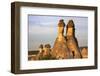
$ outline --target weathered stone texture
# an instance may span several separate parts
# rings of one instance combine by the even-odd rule
[[[67,47],[67,43],[65,38],[63,37],[61,41],[57,40],[59,39],[57,38],[54,44],[54,48],[53,46],[51,54],[52,56],[53,57],[57,59],[67,59],[71,58],[70,53],[70,52]]]

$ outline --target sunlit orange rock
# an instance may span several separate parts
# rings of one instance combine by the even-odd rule
[[[39,49],[39,53],[37,55],[37,60],[44,60],[42,59],[46,60],[44,59],[50,59],[51,57],[51,48],[50,44],[46,44],[43,48],[43,45],[40,45]]]
[[[88,58],[88,48],[83,48],[81,51],[82,58]]]
[[[58,24],[58,35],[54,43],[54,46],[53,46],[51,54],[52,56],[53,57],[57,59],[67,59],[71,58],[70,53],[68,49],[66,39],[63,34],[64,34],[64,30],[65,24],[63,20],[60,20]]]

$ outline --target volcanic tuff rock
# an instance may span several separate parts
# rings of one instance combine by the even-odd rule
[[[82,49],[82,52],[80,52],[80,51],[77,39],[75,36],[75,26],[73,20],[69,20],[68,24],[66,26],[66,36],[64,36],[64,30],[65,24],[63,20],[61,20],[63,19],[59,20],[58,27],[58,34],[53,46],[53,48],[51,48],[50,44],[47,44],[44,46],[41,44],[39,48],[39,52],[36,57],[36,60],[41,60],[45,59],[43,60],[50,59],[64,59],[79,58],[83,58],[81,57],[86,58],[87,56],[87,51],[86,50],[88,49]]]
[[[81,51],[82,58],[87,58],[88,56],[88,48],[83,48]]]
[[[52,57],[55,57],[57,59],[68,59],[72,57],[70,51],[68,50],[67,43],[66,39],[63,34],[64,32],[64,30],[65,24],[63,20],[60,20],[58,24],[58,36],[55,41],[54,44],[53,49],[52,47],[52,52],[51,53]]]
[[[73,20],[69,20],[69,21],[66,27],[67,31],[66,29],[66,36],[67,46],[70,52],[72,52],[73,56],[73,58],[81,58],[82,57],[79,49],[77,38],[75,36],[75,26]]]

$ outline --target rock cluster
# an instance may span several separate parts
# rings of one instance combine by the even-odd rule
[[[65,24],[62,18],[60,21],[59,19],[58,28],[58,34],[56,39],[52,48],[51,48],[50,44],[47,44],[43,46],[42,43],[39,48],[39,52],[36,57],[37,60],[43,60],[44,58],[44,60],[48,59],[46,60],[51,59],[68,59],[79,58],[83,58],[81,57],[86,58],[87,56],[86,52],[87,54],[87,49],[82,49],[82,51],[80,51],[77,39],[75,36],[75,26],[73,20],[69,20],[68,24],[66,26]],[[64,37],[64,29],[66,27],[66,34]]]
[[[51,59],[51,48],[50,44],[47,44],[44,46],[41,44],[39,48],[39,53],[37,55],[37,60],[45,60],[48,59],[46,60]]]
[[[53,47],[52,50],[52,56],[53,56],[57,59],[62,59],[77,58],[81,58],[81,54],[79,48],[77,40],[75,36],[75,26],[73,20],[69,20],[69,21],[66,27],[66,36],[62,35],[64,34],[64,30],[65,24],[63,20],[60,20],[58,24],[58,37],[57,37]]]
[[[53,46],[51,54],[52,56],[53,57],[57,59],[68,59],[72,57],[70,54],[70,52],[67,46],[67,42],[65,37],[64,34],[64,30],[65,24],[63,20],[60,20],[58,24],[58,35],[54,43],[54,46]]]

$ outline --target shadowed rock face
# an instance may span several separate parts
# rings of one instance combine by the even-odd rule
[[[68,39],[67,40],[67,46],[70,52],[72,52],[73,56],[73,58],[81,58],[81,54],[79,48],[80,47],[78,47],[76,42],[77,42],[75,38],[71,37]]]
[[[66,29],[66,34],[67,46],[70,52],[72,52],[74,58],[81,58],[81,54],[79,48],[77,40],[75,36],[75,28],[73,20],[69,20],[69,21],[66,27],[67,31]]]
[[[56,38],[55,44],[54,42],[54,47],[52,48],[52,52],[51,53],[52,57],[56,58],[57,59],[67,59],[71,58],[70,53],[67,47],[66,48],[67,44],[66,39],[65,40],[64,36],[60,42],[58,38]]]

